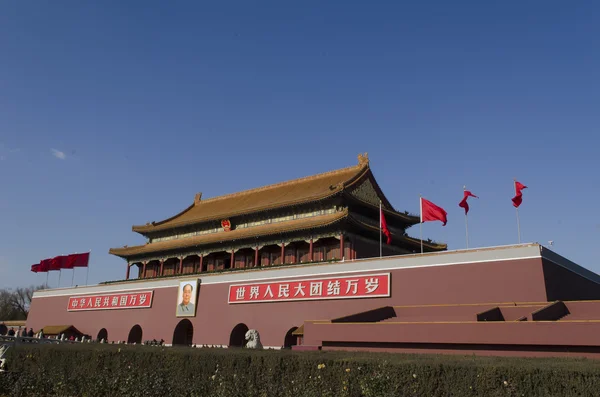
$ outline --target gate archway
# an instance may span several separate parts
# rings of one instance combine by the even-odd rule
[[[179,345],[188,346],[192,345],[193,335],[194,330],[191,322],[187,319],[184,319],[179,322],[175,328],[173,335],[172,345]]]
[[[234,327],[230,335],[229,347],[244,347],[246,343],[245,336],[246,333],[249,329],[245,324],[241,323]]]
[[[106,329],[104,328],[102,328],[99,332],[97,336],[97,340],[99,341],[103,339],[106,343],[108,340],[108,333]]]
[[[136,325],[132,327],[129,333],[127,343],[130,344],[134,343],[139,344],[142,342],[142,338],[143,332],[141,326],[136,324]]]
[[[284,343],[283,347],[286,348],[290,348],[295,345],[297,345],[297,337],[292,334],[292,333],[298,329],[298,327],[292,327],[286,334],[284,339]]]

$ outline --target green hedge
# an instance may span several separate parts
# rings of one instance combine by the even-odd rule
[[[600,361],[580,359],[529,359],[335,352],[252,351],[239,349],[203,349],[113,345],[24,345],[8,350],[8,373],[0,374],[0,396],[208,396],[212,397],[257,396],[271,397],[286,396],[302,397],[321,396],[586,396],[600,395]]]

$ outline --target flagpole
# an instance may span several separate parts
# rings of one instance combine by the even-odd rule
[[[521,238],[520,223],[518,207],[515,207],[516,211],[517,224],[518,232],[518,243],[521,244]],[[515,195],[517,190],[516,187],[516,179],[514,179],[514,183],[515,193]]]
[[[60,287],[61,275],[62,273],[60,268],[59,270],[59,276],[58,283],[58,287]]]
[[[379,208],[379,227],[380,237],[379,241],[380,249],[380,259],[382,256],[382,208],[381,201],[380,199]]]
[[[422,199],[421,195],[419,195],[420,207],[420,242],[421,254],[423,254],[423,246],[422,229],[422,225],[423,221],[422,216]]]
[[[466,210],[465,212],[465,216],[466,234],[466,247],[468,250],[469,246],[469,242],[468,227],[468,216]],[[463,192],[466,191],[466,186],[467,185],[463,186]]]
[[[71,287],[73,287],[74,281],[75,266],[73,266],[72,269],[72,278]],[[78,252],[75,252],[75,254],[78,254]]]
[[[465,215],[466,233],[466,247],[468,250],[469,246],[469,242],[468,227],[468,217],[466,213]]]
[[[90,264],[89,266],[89,260],[88,262],[86,274],[86,287],[88,284],[89,268]],[[90,256],[91,258],[91,250],[89,250]]]
[[[48,288],[48,284],[49,280],[48,279],[49,275],[49,271],[47,269],[46,272],[47,276],[46,281],[46,288]]]

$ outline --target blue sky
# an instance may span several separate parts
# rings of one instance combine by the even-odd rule
[[[124,278],[125,261],[107,254],[110,247],[144,243],[130,226],[171,216],[189,205],[198,191],[210,197],[356,164],[359,152],[368,152],[377,180],[396,209],[418,213],[419,193],[449,211],[449,224],[428,223],[423,226],[424,236],[448,243],[450,249],[465,248],[464,216],[458,205],[464,184],[481,198],[471,201],[469,224],[471,247],[517,243],[516,215],[511,203],[514,177],[527,185],[520,213],[523,242],[553,242],[555,251],[599,273],[596,249],[600,235],[598,133],[600,122],[600,6],[594,1],[495,2],[467,1],[389,2],[320,1],[210,2],[63,2],[5,2],[0,20],[0,288],[45,282],[45,275],[30,273],[30,264],[63,253],[92,250],[89,283]],[[77,270],[75,284],[85,283],[85,271]],[[70,271],[62,276],[61,286],[70,285]],[[56,285],[58,273],[52,272],[49,283]],[[418,225],[409,232],[419,236]]]

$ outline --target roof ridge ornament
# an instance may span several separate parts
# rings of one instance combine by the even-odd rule
[[[202,196],[202,192],[200,192],[196,194],[194,200],[194,204],[199,204],[201,200]]]
[[[368,153],[366,152],[364,153],[359,153],[358,156],[358,163],[360,166],[364,166],[369,164],[369,162]]]

